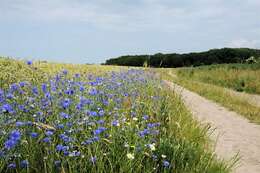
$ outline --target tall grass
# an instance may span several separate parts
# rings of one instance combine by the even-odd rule
[[[206,83],[229,88],[233,89],[237,91],[243,91],[249,93],[260,94],[260,63],[255,63],[257,64],[236,64],[216,65],[199,67],[191,68],[180,68],[177,73],[179,77]]]
[[[14,61],[9,64],[10,69],[16,62],[30,72],[21,74],[16,80],[19,83],[12,83],[12,80],[6,80],[8,87],[3,87],[0,92],[0,172],[107,172],[174,172],[178,173],[209,172],[230,172],[229,165],[217,159],[209,148],[207,133],[208,127],[203,127],[193,119],[178,96],[168,90],[152,72],[140,70],[126,70],[107,73],[113,67],[92,67],[80,66],[82,71],[78,72],[79,66],[56,64],[48,64],[40,65],[36,63],[31,65],[22,64]],[[65,70],[58,72],[54,69],[63,70],[65,66],[77,74]],[[38,76],[30,73],[38,73],[42,74]],[[19,71],[25,71],[22,67]],[[27,82],[22,81],[24,78]]]

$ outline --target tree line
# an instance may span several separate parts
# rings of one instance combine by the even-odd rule
[[[108,65],[133,66],[143,66],[145,64],[151,67],[174,67],[195,66],[208,65],[212,64],[233,63],[245,63],[248,59],[253,57],[257,58],[260,57],[260,49],[238,48],[222,48],[220,49],[212,49],[208,51],[203,52],[178,54],[179,53],[173,53],[167,54],[159,53],[152,55],[129,55],[121,56],[117,58],[113,58],[106,60],[105,64]]]

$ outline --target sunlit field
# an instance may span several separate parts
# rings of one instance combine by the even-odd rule
[[[110,66],[59,64],[52,64],[44,62],[18,61],[0,58],[0,77],[1,81],[0,90],[0,172],[59,172],[66,173],[95,172],[173,172],[177,173],[192,172],[211,172],[230,172],[230,165],[216,158],[212,151],[207,134],[209,127],[200,124],[192,118],[191,114],[184,105],[178,95],[169,90],[155,73],[146,69],[132,69]]]

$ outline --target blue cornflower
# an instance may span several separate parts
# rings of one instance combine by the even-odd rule
[[[14,163],[10,163],[7,167],[10,169],[15,169],[16,168],[16,164]]]
[[[97,160],[97,157],[93,156],[95,157],[91,157],[90,160],[90,162],[93,164],[95,164]]]
[[[144,129],[143,131],[138,132],[138,133],[140,137],[144,137],[149,134],[150,134],[150,131],[148,129]]]
[[[101,110],[98,112],[99,116],[104,116],[105,113],[104,110]]]
[[[11,105],[9,104],[4,104],[1,109],[2,109],[2,112],[6,112],[11,113],[13,112],[13,109]]]
[[[11,93],[7,93],[6,98],[9,99],[13,99],[14,97],[15,96]]]
[[[104,127],[99,127],[99,128],[93,131],[93,133],[95,136],[100,134],[106,130],[106,128]]]
[[[43,83],[41,87],[42,87],[42,91],[45,93],[47,93],[47,84]]]
[[[48,130],[48,131],[45,132],[46,136],[52,136],[54,134],[53,131]]]
[[[46,92],[45,94],[45,98],[47,98],[51,99],[51,95],[50,92]]]
[[[67,151],[68,150],[68,146],[63,146],[62,144],[58,144],[56,147],[56,149],[58,152],[63,151]]]
[[[73,89],[69,89],[65,91],[65,94],[69,95],[73,95],[74,94],[74,90]]]
[[[64,134],[60,134],[59,137],[66,143],[71,141],[72,139],[68,136]]]
[[[149,116],[148,115],[144,115],[143,118],[143,120],[148,120],[149,118]]]
[[[33,139],[34,138],[38,137],[38,133],[34,132],[31,132],[30,135]]]
[[[27,66],[28,65],[32,65],[33,62],[31,60],[27,60],[29,61],[26,61]]]
[[[20,140],[21,136],[21,135],[20,131],[16,130],[13,130],[10,134],[10,136],[9,136],[11,140],[15,140],[16,141]]]
[[[70,118],[69,114],[62,112],[61,111],[60,116],[65,119],[66,119]]]
[[[21,168],[26,168],[30,165],[29,164],[28,160],[22,160],[20,164]]]
[[[14,83],[10,85],[10,88],[12,92],[16,91],[20,88],[19,87],[16,83]]]
[[[4,149],[5,147],[8,151],[9,150],[16,146],[17,142],[17,141],[10,139],[8,140],[4,143]]]
[[[76,75],[75,73],[75,78],[79,78],[80,76],[81,75],[77,73]]]
[[[26,84],[26,82],[20,82],[19,85],[20,87],[24,87]]]
[[[17,121],[16,123],[16,127],[19,127],[25,125],[25,123],[20,121]]]
[[[84,86],[80,85],[79,88],[80,91],[84,91],[85,90]]]
[[[67,75],[68,74],[68,70],[65,69],[61,72],[65,75]]]
[[[38,95],[39,94],[38,89],[38,88],[34,86],[32,89],[33,94]]]
[[[170,164],[167,160],[163,160],[163,166],[165,167],[169,167],[170,165]]]
[[[45,139],[44,137],[42,141],[46,143],[50,143],[51,142],[51,138],[49,137],[45,137]]]
[[[64,124],[59,124],[58,123],[57,128],[62,129],[64,128]]]
[[[89,92],[90,93],[88,94],[93,96],[97,94],[98,92],[95,88],[91,88]]]
[[[65,98],[64,101],[63,99],[61,103],[63,108],[66,109],[70,106],[71,102],[71,100],[69,98]]]
[[[88,111],[88,113],[89,115],[94,117],[98,115],[98,113],[94,111]]]
[[[98,120],[97,123],[100,124],[104,124],[105,121],[103,120]]]
[[[119,120],[114,120],[112,123],[113,126],[119,126],[120,125]]]

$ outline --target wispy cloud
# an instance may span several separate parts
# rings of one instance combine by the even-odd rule
[[[191,26],[192,24],[201,23],[213,23],[217,24],[228,19],[237,19],[237,15],[248,17],[252,17],[256,13],[255,10],[242,10],[248,8],[254,9],[256,5],[259,5],[259,1],[253,0],[247,2],[243,1],[234,1],[213,0],[209,1],[203,0],[192,1],[160,0],[130,0],[132,1],[106,0],[85,1],[79,0],[74,1],[66,0],[15,0],[11,1],[7,0],[2,0],[0,3],[0,14],[3,16],[33,20],[56,21],[64,21],[85,22],[102,28],[123,29],[131,29],[136,30],[149,28],[154,29],[169,30],[184,27],[183,25]]]

